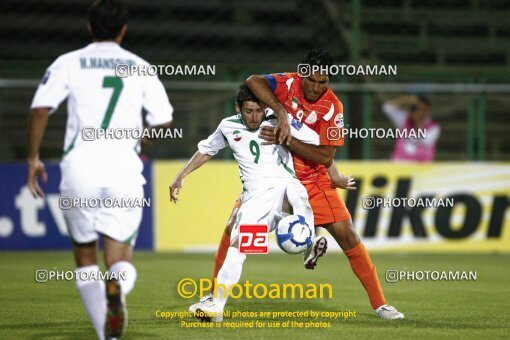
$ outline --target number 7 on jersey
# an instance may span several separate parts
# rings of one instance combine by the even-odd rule
[[[102,129],[107,129],[109,125],[121,92],[123,88],[123,83],[122,79],[114,76],[105,76],[103,80],[103,88],[113,88],[113,92],[107,107],[101,126]]]

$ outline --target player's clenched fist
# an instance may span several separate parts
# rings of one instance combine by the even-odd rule
[[[183,186],[184,182],[184,177],[178,175],[174,180],[169,187],[170,193],[170,201],[176,203],[177,203],[180,190]]]

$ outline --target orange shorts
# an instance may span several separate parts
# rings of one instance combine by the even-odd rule
[[[316,226],[320,226],[332,223],[351,219],[351,215],[347,209],[344,202],[339,195],[336,189],[332,189],[330,186],[330,182],[329,177],[321,176],[317,182],[308,184],[303,184],[307,191],[309,198],[309,202],[314,214],[314,221]],[[236,208],[238,209],[242,205],[241,196],[239,196],[234,205],[233,209],[233,213]]]
[[[351,219],[351,215],[347,209],[344,202],[339,195],[336,189],[331,188],[329,178],[325,176],[320,176],[318,181],[314,183],[304,184],[309,196],[309,201],[314,214],[315,225],[318,226]]]

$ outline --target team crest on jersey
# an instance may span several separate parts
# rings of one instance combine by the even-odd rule
[[[336,126],[341,128],[344,127],[344,120],[343,115],[344,114],[340,113],[334,117],[334,123]]]
[[[292,99],[292,108],[295,109],[298,107],[299,103],[298,99],[294,97]]]
[[[240,141],[242,137],[241,136],[241,132],[239,130],[235,130],[234,132],[233,130],[233,137],[234,141],[238,142],[239,141]]]
[[[317,115],[315,111],[312,111],[307,117],[305,120],[305,123],[310,124],[312,124],[316,122],[317,120]]]

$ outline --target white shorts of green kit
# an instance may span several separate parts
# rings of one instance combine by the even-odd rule
[[[275,217],[281,216],[283,203],[288,186],[293,186],[304,200],[308,201],[308,196],[305,188],[298,180],[294,178],[289,179],[279,179],[275,181],[265,181],[257,183],[244,183],[243,202],[238,212],[236,222],[232,230],[231,235],[232,244],[236,243],[239,232],[239,226],[248,224],[269,225],[269,232],[271,232],[276,228]]]
[[[74,242],[81,244],[96,241],[101,235],[105,235],[117,241],[133,246],[134,247],[142,217],[144,203],[144,191],[142,185],[127,187],[98,188],[83,186],[72,188],[62,189],[59,203],[65,219],[70,236]]]

